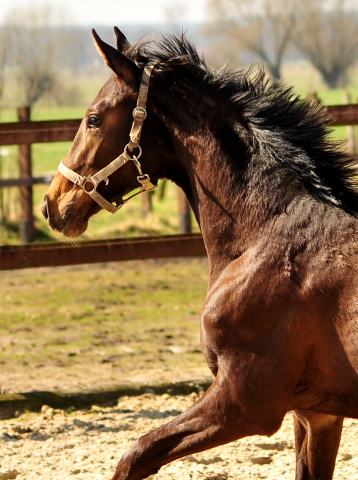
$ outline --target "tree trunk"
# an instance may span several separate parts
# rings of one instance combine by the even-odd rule
[[[180,233],[192,233],[191,213],[191,209],[187,199],[184,192],[180,188],[178,191],[179,213],[179,229]]]

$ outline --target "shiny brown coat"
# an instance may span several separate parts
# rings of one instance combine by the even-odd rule
[[[211,71],[184,38],[166,38],[153,47],[142,42],[131,48],[117,29],[117,50],[95,37],[97,48],[107,64],[114,72],[89,109],[64,163],[82,175],[95,173],[122,152],[127,142],[143,64],[156,62],[149,89],[148,115],[142,136],[142,168],[155,181],[165,177],[177,183],[185,192],[200,225],[207,250],[210,268],[208,292],[201,318],[201,338],[204,355],[215,379],[211,387],[195,405],[164,426],[140,438],[120,460],[112,480],[139,480],[157,472],[161,466],[181,457],[250,435],[271,435],[278,430],[286,413],[294,411],[297,462],[296,480],[328,480],[332,478],[344,417],[358,417],[358,197],[355,190],[353,160],[326,139],[326,112],[295,98],[280,83],[268,84],[263,75]],[[100,209],[85,193],[58,172],[44,200],[43,211],[51,227],[70,237],[78,237],[87,227],[88,219]],[[112,176],[108,185],[99,185],[100,194],[114,202],[137,186],[135,167],[129,163]],[[100,120],[97,126],[88,122],[92,114]]]

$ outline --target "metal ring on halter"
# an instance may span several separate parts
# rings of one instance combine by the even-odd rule
[[[142,154],[142,150],[140,146],[138,145],[139,146],[135,147],[139,149],[139,151],[138,155],[133,155],[131,153],[129,149],[130,143],[129,143],[125,146],[124,151],[126,152],[130,155],[132,155],[132,157],[132,159],[138,159],[140,158]]]
[[[85,192],[89,194],[95,190],[97,189],[97,187],[94,183],[91,178],[86,178],[85,182],[84,182],[82,187]],[[90,184],[92,187],[89,191],[86,187],[87,184]]]

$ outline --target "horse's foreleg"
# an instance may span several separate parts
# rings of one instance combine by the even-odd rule
[[[231,382],[219,382],[217,378],[214,383],[199,401],[186,411],[164,426],[141,437],[123,456],[118,465],[112,480],[139,480],[155,473],[164,465],[181,457],[221,445],[245,436],[263,432],[267,427],[267,433],[271,435],[272,424],[262,426],[257,424],[259,415],[255,414],[247,415],[247,409],[240,407],[240,402]],[[278,419],[274,429],[278,430],[282,419]]]
[[[332,479],[335,466],[335,462],[340,442],[343,421],[343,417],[337,417],[335,416],[310,412],[294,411],[295,440],[296,446],[296,480],[330,480]]]

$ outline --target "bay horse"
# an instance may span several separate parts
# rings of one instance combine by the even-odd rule
[[[286,413],[293,410],[295,438],[297,480],[330,480],[333,475],[344,416],[358,418],[358,201],[354,158],[344,152],[327,137],[329,118],[323,108],[293,95],[292,90],[277,82],[269,82],[261,71],[236,72],[226,67],[216,72],[209,68],[185,36],[167,36],[154,43],[143,40],[132,46],[116,27],[117,48],[108,45],[93,31],[96,48],[113,73],[86,113],[70,151],[61,164],[42,205],[42,210],[51,228],[69,237],[76,237],[86,230],[89,218],[103,208],[114,213],[125,204],[133,190],[149,191],[155,188],[159,179],[170,179],[184,190],[201,229],[209,260],[209,280],[207,296],[201,317],[201,340],[203,352],[214,378],[213,384],[193,406],[165,425],[140,438],[119,462],[113,480],[139,480],[157,472],[162,466],[176,459],[251,435],[271,435],[278,430]]]

